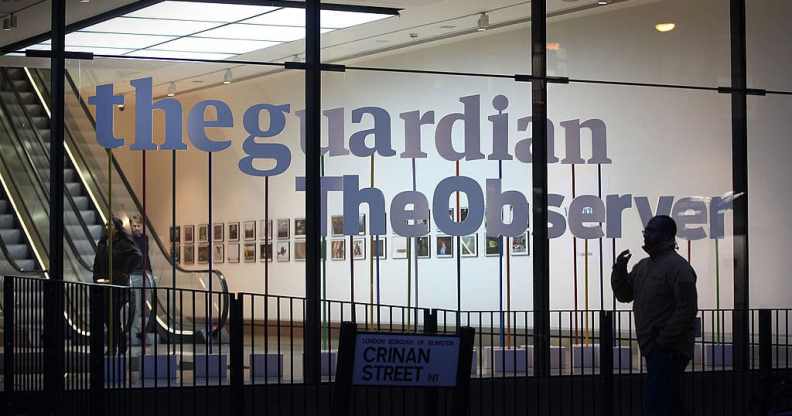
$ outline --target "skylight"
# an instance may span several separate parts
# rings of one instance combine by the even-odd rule
[[[289,8],[180,1],[163,1],[153,5],[85,28],[66,36],[66,51],[91,52],[97,55],[115,55],[185,59],[230,59],[239,55],[302,39],[305,35],[305,10],[301,8]],[[392,15],[368,13],[322,10],[321,15],[322,33],[346,28],[387,18]],[[32,50],[50,49],[49,40],[26,48]]]

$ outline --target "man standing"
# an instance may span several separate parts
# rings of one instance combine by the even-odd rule
[[[695,321],[698,310],[695,272],[687,261],[676,252],[676,224],[671,217],[662,215],[652,218],[647,224],[644,231],[644,249],[650,256],[639,261],[629,273],[627,267],[631,255],[628,249],[619,255],[614,265],[611,280],[612,289],[617,299],[622,302],[633,302],[637,336],[641,352],[646,359],[648,378],[645,386],[644,416],[687,415],[682,399],[681,380],[685,368],[693,355]]]

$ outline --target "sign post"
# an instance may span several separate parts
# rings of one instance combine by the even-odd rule
[[[334,388],[333,414],[337,416],[345,416],[349,414],[352,388],[356,386],[403,387],[428,388],[435,389],[442,388],[453,389],[455,397],[454,404],[456,414],[465,414],[467,410],[474,329],[466,327],[460,328],[455,335],[436,335],[358,332],[354,323],[344,322],[341,327],[338,366]]]

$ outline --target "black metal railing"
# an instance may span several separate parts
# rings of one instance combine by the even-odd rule
[[[229,404],[242,400],[254,409],[272,400],[287,402],[281,414],[289,414],[305,400],[311,386],[304,385],[303,358],[306,300],[300,297],[242,293],[238,294],[156,287],[134,274],[128,287],[11,276],[3,277],[3,390],[9,406],[23,406],[15,397],[42,391],[47,373],[44,363],[43,307],[47,287],[56,287],[69,301],[63,303],[65,316],[78,321],[71,326],[87,329],[81,337],[65,330],[64,350],[66,391],[82,395],[98,414],[133,403],[110,402],[143,394],[163,388],[201,388],[206,392],[239,392]],[[513,409],[525,406],[520,392],[529,384],[547,381],[533,375],[535,338],[531,311],[458,311],[322,300],[322,384],[334,381],[341,322],[355,322],[361,330],[407,333],[454,333],[459,326],[472,327],[476,334],[471,370],[473,380],[471,410],[475,414],[523,414]],[[551,381],[578,398],[558,405],[575,415],[577,406],[594,406],[590,414],[633,414],[640,406],[640,390],[629,386],[640,382],[645,369],[635,333],[631,310],[575,311],[551,311]],[[703,310],[699,311],[694,354],[687,371],[690,382],[688,393],[693,408],[726,407],[732,398],[714,398],[711,385],[730,380],[732,388],[745,392],[741,405],[747,409],[757,392],[773,390],[759,387],[774,374],[792,374],[792,346],[789,330],[790,309],[748,310],[750,318],[749,373],[734,370],[731,335],[733,310]],[[229,303],[228,332],[210,337],[220,317],[211,304]],[[181,337],[155,330],[161,324],[204,336]],[[330,396],[329,389],[315,386],[313,394]],[[490,408],[486,403],[501,394],[505,398]],[[148,313],[155,306],[168,312],[160,315]],[[260,389],[261,394],[244,394],[245,389]],[[501,404],[513,410],[497,410]],[[155,326],[154,319],[167,319]]]

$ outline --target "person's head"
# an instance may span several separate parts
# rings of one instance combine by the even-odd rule
[[[651,247],[664,243],[674,241],[677,233],[677,227],[675,221],[670,217],[666,215],[659,215],[652,218],[647,224],[643,232],[645,245]]]
[[[130,226],[132,234],[136,236],[139,236],[143,234],[143,220],[141,216],[137,214],[130,216]]]

